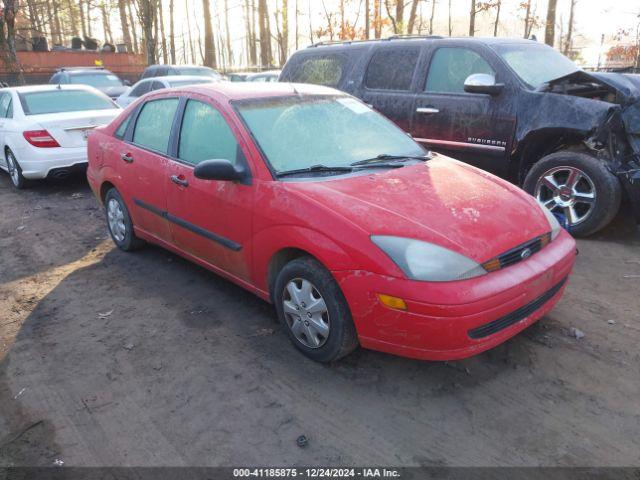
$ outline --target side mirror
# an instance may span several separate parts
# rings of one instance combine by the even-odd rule
[[[125,79],[123,82],[123,85],[129,87],[132,85],[130,81]]]
[[[228,159],[214,159],[210,160],[206,160],[195,166],[194,175],[197,178],[207,180],[236,181],[244,184],[248,184],[250,179],[248,173],[244,167],[236,167]]]
[[[495,76],[488,74],[478,73],[468,76],[464,83],[464,90],[468,93],[477,93],[493,95],[498,95],[504,88],[504,83],[496,83]]]

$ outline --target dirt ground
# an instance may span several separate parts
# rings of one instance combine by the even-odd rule
[[[37,184],[23,192],[14,191],[2,172],[0,184],[0,465],[53,465],[58,459],[68,466],[389,465],[627,466],[640,465],[640,244],[628,208],[606,230],[592,239],[579,241],[580,256],[567,293],[554,311],[522,334],[494,350],[461,362],[422,362],[361,350],[335,365],[318,365],[297,353],[277,325],[273,308],[245,291],[176,256],[152,246],[130,255],[115,249],[108,237],[102,213],[83,178]],[[295,438],[306,434],[309,446],[299,449]],[[580,340],[570,335],[572,326],[585,333]]]

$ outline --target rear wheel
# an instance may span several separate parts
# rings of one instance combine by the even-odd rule
[[[121,250],[130,251],[137,249],[144,245],[144,241],[140,239],[135,235],[131,218],[124,202],[118,191],[114,187],[106,193],[104,203],[109,233],[114,242]]]
[[[26,181],[22,174],[22,170],[13,153],[10,149],[7,149],[5,153],[5,157],[8,169],[9,176],[13,185],[17,189],[22,189],[25,187]]]
[[[352,352],[358,345],[356,332],[348,305],[338,285],[330,273],[318,262],[310,257],[301,257],[286,264],[278,275],[275,283],[273,296],[279,318],[294,345],[309,358],[321,362],[329,362],[334,361]]]
[[[588,236],[605,227],[617,214],[621,200],[621,187],[619,181],[606,167],[603,162],[586,153],[571,151],[560,151],[544,157],[533,166],[526,177],[522,188],[534,196],[552,212],[563,214],[566,218],[572,234],[578,237]]]

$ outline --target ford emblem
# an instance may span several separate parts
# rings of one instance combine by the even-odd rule
[[[520,256],[522,260],[523,260],[531,256],[532,252],[530,248],[526,248],[521,252]]]

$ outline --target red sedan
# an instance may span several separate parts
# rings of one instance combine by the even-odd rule
[[[109,230],[116,246],[128,252],[148,240],[216,272],[275,305],[279,318],[295,346],[313,360],[334,361],[359,346],[420,359],[458,359],[474,355],[507,340],[547,313],[560,299],[575,261],[575,242],[533,198],[507,182],[468,165],[426,151],[392,123],[352,97],[331,89],[307,85],[222,83],[162,91],[140,98],[107,127],[98,128],[90,137],[88,179],[95,194],[105,206]]]

